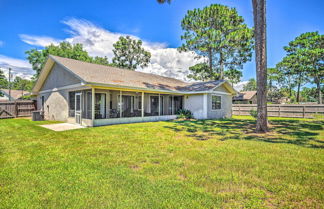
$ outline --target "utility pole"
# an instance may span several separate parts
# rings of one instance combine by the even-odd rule
[[[11,101],[11,70],[13,69],[9,68],[9,77],[8,81],[9,93],[9,101]]]

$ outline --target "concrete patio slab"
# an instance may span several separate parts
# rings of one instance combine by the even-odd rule
[[[55,124],[41,125],[39,126],[55,131],[64,131],[78,129],[84,128],[86,127],[77,124],[63,123],[58,123],[60,124]]]

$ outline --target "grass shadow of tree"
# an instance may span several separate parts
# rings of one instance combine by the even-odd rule
[[[189,137],[200,141],[214,139],[222,140],[223,141],[231,139],[242,140],[248,140],[261,141],[269,143],[281,143],[292,144],[305,147],[314,148],[324,148],[324,141],[318,138],[320,131],[323,131],[324,121],[278,119],[270,119],[270,132],[266,134],[258,134],[254,133],[255,121],[247,119],[234,119],[205,120],[186,120],[170,122],[170,125],[164,127],[174,130],[176,132],[183,132]]]

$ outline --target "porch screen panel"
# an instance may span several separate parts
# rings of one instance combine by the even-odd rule
[[[91,119],[92,113],[92,107],[91,109],[92,103],[92,94],[91,92],[87,92],[86,101],[86,117],[87,119]]]
[[[183,109],[183,96],[175,96],[174,99],[174,107],[175,109],[174,114],[178,114],[176,113],[181,109]]]
[[[75,117],[75,92],[69,92],[69,117]]]
[[[106,118],[106,94],[102,93],[96,93],[95,96],[95,119],[102,119]]]

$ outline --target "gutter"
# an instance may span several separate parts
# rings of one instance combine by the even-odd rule
[[[145,88],[132,87],[128,86],[118,85],[105,84],[92,82],[89,82],[84,85],[91,87],[104,87],[111,88],[124,89],[128,89],[141,91],[156,92],[166,93],[171,94],[171,93],[176,94],[197,94],[212,93],[212,91],[193,91],[189,92],[183,91],[179,91],[163,90],[159,89]]]

